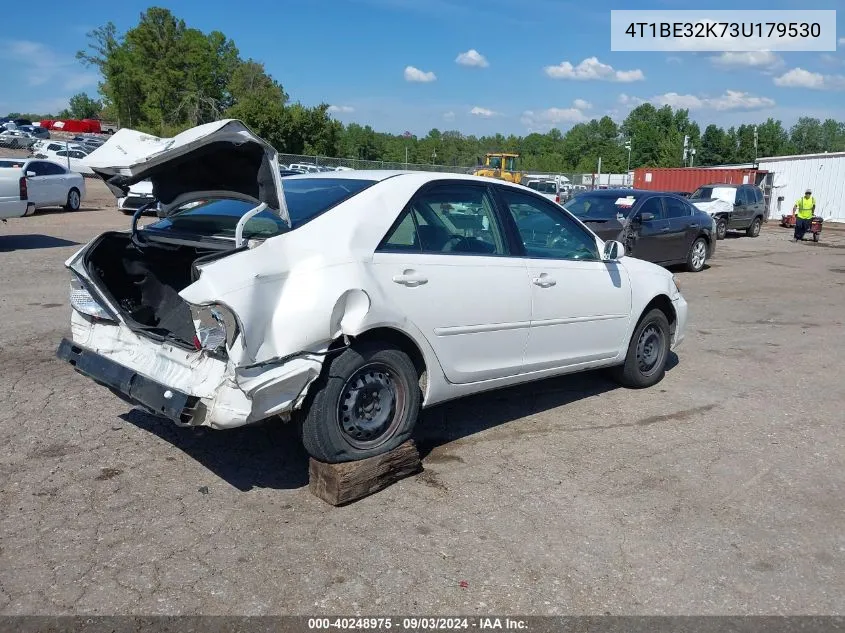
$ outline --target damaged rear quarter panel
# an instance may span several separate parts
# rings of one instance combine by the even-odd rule
[[[320,352],[342,334],[355,335],[375,327],[393,327],[409,334],[430,356],[430,348],[420,340],[421,336],[405,315],[397,313],[370,272],[369,266],[373,253],[414,190],[406,184],[388,180],[362,192],[292,231],[268,239],[257,246],[200,267],[200,279],[179,294],[192,304],[222,303],[235,313],[242,328],[242,347],[231,351],[232,362],[237,366],[264,362],[305,351]]]

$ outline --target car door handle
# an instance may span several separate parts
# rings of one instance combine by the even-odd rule
[[[692,228],[698,228],[699,226],[699,224],[697,223],[693,223],[689,225],[691,229]]]
[[[536,285],[545,288],[550,287],[556,285],[556,281],[543,273],[538,277],[533,279],[532,282]]]
[[[416,273],[414,271],[406,270],[402,274],[393,276],[392,279],[395,283],[412,287],[424,284],[428,282],[427,278]]]
[[[668,227],[664,227],[659,231],[664,232],[669,232],[671,229],[671,227],[670,227],[666,226]]]

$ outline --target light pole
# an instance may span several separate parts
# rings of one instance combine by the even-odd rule
[[[628,152],[628,163],[627,168],[626,179],[631,179],[630,178],[630,170],[631,156],[632,144],[630,139],[625,143],[625,147]],[[628,185],[632,184],[629,180]]]

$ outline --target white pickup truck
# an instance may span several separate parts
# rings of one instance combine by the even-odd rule
[[[70,171],[60,164],[51,161],[28,158],[8,158],[0,157],[0,219],[22,217],[34,213],[36,208],[49,207],[63,207],[68,210],[78,210],[85,195],[85,187],[83,175]]]

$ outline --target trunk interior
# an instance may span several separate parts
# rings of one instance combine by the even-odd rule
[[[195,332],[191,310],[177,293],[195,281],[192,265],[197,259],[221,251],[187,246],[176,246],[150,242],[139,247],[134,245],[129,234],[116,233],[105,235],[86,257],[86,267],[94,283],[108,294],[134,328],[156,338],[162,338],[193,349]]]

